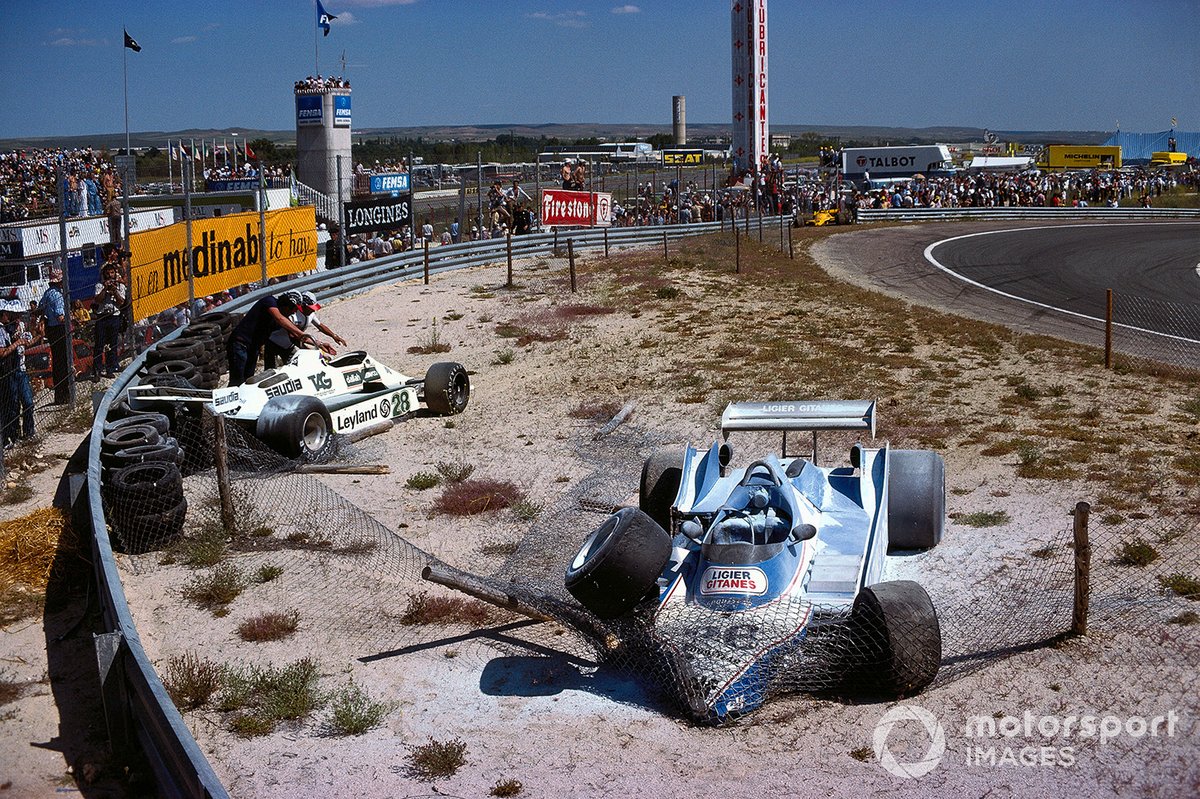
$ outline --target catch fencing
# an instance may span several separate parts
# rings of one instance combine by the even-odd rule
[[[1110,367],[1126,367],[1135,366],[1156,371],[1166,370],[1200,372],[1200,308],[1193,304],[1185,304],[1111,291],[1106,314],[1106,365]]]

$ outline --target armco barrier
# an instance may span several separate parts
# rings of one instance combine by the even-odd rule
[[[145,361],[144,353],[132,361],[100,400],[89,440],[85,487],[97,583],[106,633],[96,638],[109,731],[116,737],[136,737],[155,773],[160,793],[167,796],[224,797],[229,796],[185,724],[143,648],[124,593],[103,514],[100,491],[102,427],[111,405],[134,380]],[[321,291],[328,296],[347,297],[379,284],[412,278],[423,273],[424,252],[419,249],[289,281],[288,287]],[[469,266],[501,262],[506,258],[507,240],[494,239],[433,248],[430,252],[430,274]],[[608,229],[609,246],[652,245],[660,243],[664,234],[676,239],[721,230],[720,222],[679,226]],[[552,254],[556,239],[552,232],[513,238],[513,259]],[[569,238],[577,249],[603,248],[605,239],[604,229],[580,230],[559,231],[556,241],[564,249]],[[260,289],[221,307],[224,311],[247,307],[272,289]],[[181,331],[176,331],[162,340],[175,339]]]
[[[965,208],[890,208],[884,209],[862,208],[857,211],[858,223],[896,221],[957,221],[968,220],[991,221],[1016,220],[1144,220],[1167,219],[1200,219],[1200,209],[1110,207],[980,207]]]

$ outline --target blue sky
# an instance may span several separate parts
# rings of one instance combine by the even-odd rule
[[[1132,0],[878,1],[770,0],[770,116],[774,124],[964,125],[1006,130],[1112,130],[1161,131],[1177,116],[1181,130],[1200,130],[1200,3],[1196,0]],[[729,0],[602,2],[583,0],[322,0],[336,19],[329,36],[319,40],[321,73],[341,72],[337,62],[344,50],[354,94],[354,128],[413,125],[584,122],[670,124],[672,94],[686,95],[689,122],[727,122],[730,114]],[[239,127],[288,130],[293,124],[292,82],[314,71],[315,0],[155,0],[46,2],[3,0],[0,51],[3,79],[0,138],[123,131],[122,24],[144,49],[129,55],[130,127],[132,131]]]

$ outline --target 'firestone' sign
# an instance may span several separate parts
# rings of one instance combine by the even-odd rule
[[[542,226],[611,226],[612,206],[611,193],[602,193],[553,189],[544,189],[540,200]]]

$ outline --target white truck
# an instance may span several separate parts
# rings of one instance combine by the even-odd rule
[[[915,175],[945,174],[953,170],[952,157],[946,145],[914,145],[910,146],[847,148],[841,151],[841,169],[844,178],[855,182],[893,178],[910,178]]]

